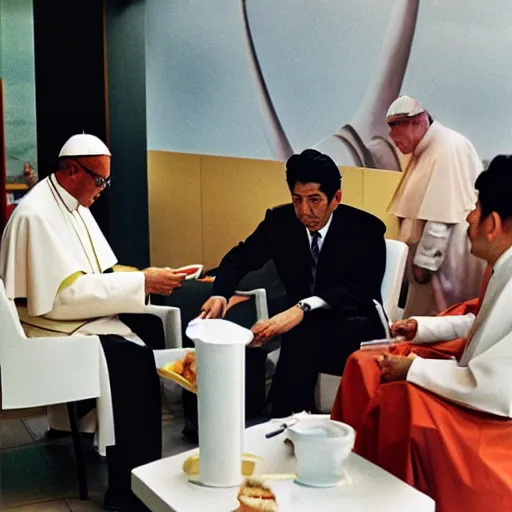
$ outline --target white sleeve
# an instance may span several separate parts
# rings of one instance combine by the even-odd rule
[[[326,301],[321,298],[317,296],[312,296],[302,300],[300,301],[307,304],[311,307],[311,310],[319,309],[323,308],[326,309],[330,309],[329,305]]]
[[[413,342],[418,344],[425,343],[429,343],[439,341],[447,341],[463,337],[467,337],[474,322],[475,315],[471,313],[464,315],[441,316],[433,317],[411,317],[418,322],[418,330]]]
[[[446,360],[415,358],[408,372],[407,381],[412,383],[443,397],[471,408],[502,416],[512,417],[512,388],[510,384],[510,369],[512,365],[512,333],[509,333],[492,347],[470,361],[467,367],[461,367],[455,360]]]
[[[416,266],[435,272],[440,268],[445,258],[447,251],[451,232],[453,225],[430,221],[425,224],[422,235],[416,250],[413,262]]]
[[[58,293],[55,299],[53,309],[46,316],[51,319],[58,320],[74,320],[95,318],[111,316],[123,313],[143,313],[145,308],[145,278],[142,272],[117,272],[105,274],[84,274],[77,278],[75,282]]]

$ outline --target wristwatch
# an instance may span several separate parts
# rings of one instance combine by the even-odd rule
[[[295,305],[298,307],[305,313],[309,312],[311,310],[311,306],[307,303],[302,301],[300,301]]]

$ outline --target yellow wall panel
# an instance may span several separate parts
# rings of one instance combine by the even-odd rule
[[[196,155],[156,151],[148,151],[148,174],[151,264],[157,266],[166,266],[177,267],[193,263],[202,263],[203,257],[202,236],[201,201],[200,156]]]
[[[207,269],[217,266],[224,253],[252,232],[264,216],[266,209],[290,201],[283,163],[275,161],[235,158],[153,151],[148,151],[148,164],[151,264],[175,267],[192,263],[203,263]],[[342,167],[343,183],[343,202],[370,212],[382,219],[388,227],[386,236],[393,239],[397,234],[397,221],[385,211],[401,177],[400,173],[351,167]]]
[[[363,169],[355,167],[340,167],[342,175],[342,203],[361,209],[363,208]]]
[[[398,232],[397,218],[387,213],[387,208],[402,176],[401,172],[363,169],[363,209],[379,217],[387,226],[386,238],[396,239]]]
[[[286,183],[283,163],[273,161],[209,156],[201,156],[202,180],[202,211],[204,254],[203,262],[206,268],[216,267],[226,252],[252,232],[263,218],[267,209],[291,201]]]

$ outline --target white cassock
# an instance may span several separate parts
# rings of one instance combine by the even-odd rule
[[[52,175],[37,184],[25,197],[15,210],[4,231],[0,256],[0,275],[4,282],[8,299],[26,298],[28,315],[58,321],[66,332],[66,321],[81,322],[76,334],[117,334],[140,343],[140,339],[123,323],[115,316],[120,313],[143,313],[145,306],[145,280],[142,272],[102,273],[117,264],[117,259],[89,210],[79,205],[76,199],[57,183],[56,176]],[[30,323],[30,319],[23,315],[21,319]]]
[[[512,248],[509,248],[497,261],[479,312],[476,318],[472,314],[455,316],[435,317],[417,317],[418,331],[413,343],[423,343],[448,340],[467,336],[468,341],[460,361],[414,358],[406,380],[439,395],[477,410],[512,418],[512,382],[510,377],[512,365],[512,316],[509,311],[512,300]]]
[[[79,205],[76,199],[57,183],[56,176],[52,175],[37,184],[23,199],[13,213],[3,233],[0,251],[0,276],[4,282],[8,299],[26,299],[27,307],[17,307],[27,337],[48,336],[58,333],[86,335],[115,334],[142,345],[142,340],[116,316],[121,313],[145,313],[145,280],[142,272],[102,273],[117,263],[115,256],[89,210]],[[101,396],[97,405],[103,420],[99,424],[100,453],[105,453],[105,447],[115,444],[109,386],[108,379],[103,379]],[[53,409],[51,414],[58,418],[61,411]],[[100,364],[106,369],[106,361],[104,356]]]
[[[404,174],[387,211],[398,217],[400,222],[399,239],[410,247],[407,268],[409,289],[404,317],[415,315],[434,315],[456,303],[465,301],[478,296],[485,265],[482,261],[471,255],[467,231],[466,215],[474,208],[477,198],[474,184],[482,169],[482,165],[474,146],[462,135],[434,121],[411,155],[401,155]],[[415,281],[412,272],[412,264],[433,272],[431,282],[422,286]]]

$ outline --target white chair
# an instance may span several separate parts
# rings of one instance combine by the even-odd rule
[[[98,444],[99,452],[104,455],[106,446],[115,443],[113,414],[108,371],[104,354],[98,336],[59,336],[43,338],[27,338],[22,328],[14,301],[7,298],[3,281],[0,279],[0,327],[1,412],[4,417],[23,417],[31,412],[27,409],[44,407],[55,404],[67,404],[74,444],[81,499],[87,499],[87,482],[74,406],[75,401],[93,398],[97,398]],[[181,321],[179,308],[148,306],[145,311],[160,317],[163,321],[167,349],[155,351],[155,360],[157,365],[166,360],[170,349],[181,346]]]
[[[394,240],[386,240],[386,266],[381,288],[382,305],[388,320],[382,317],[386,331],[386,335],[389,336],[389,324],[401,319],[401,311],[398,304],[408,253],[408,247],[405,243]],[[321,373],[318,379],[316,391],[316,405],[320,412],[327,414],[330,412],[342,377]],[[381,307],[379,303],[376,308],[380,311]]]
[[[391,323],[402,319],[403,310],[398,307],[398,303],[401,291],[408,253],[408,247],[405,243],[394,240],[386,240],[386,263],[385,272],[381,287],[381,293],[384,309],[388,318]]]

